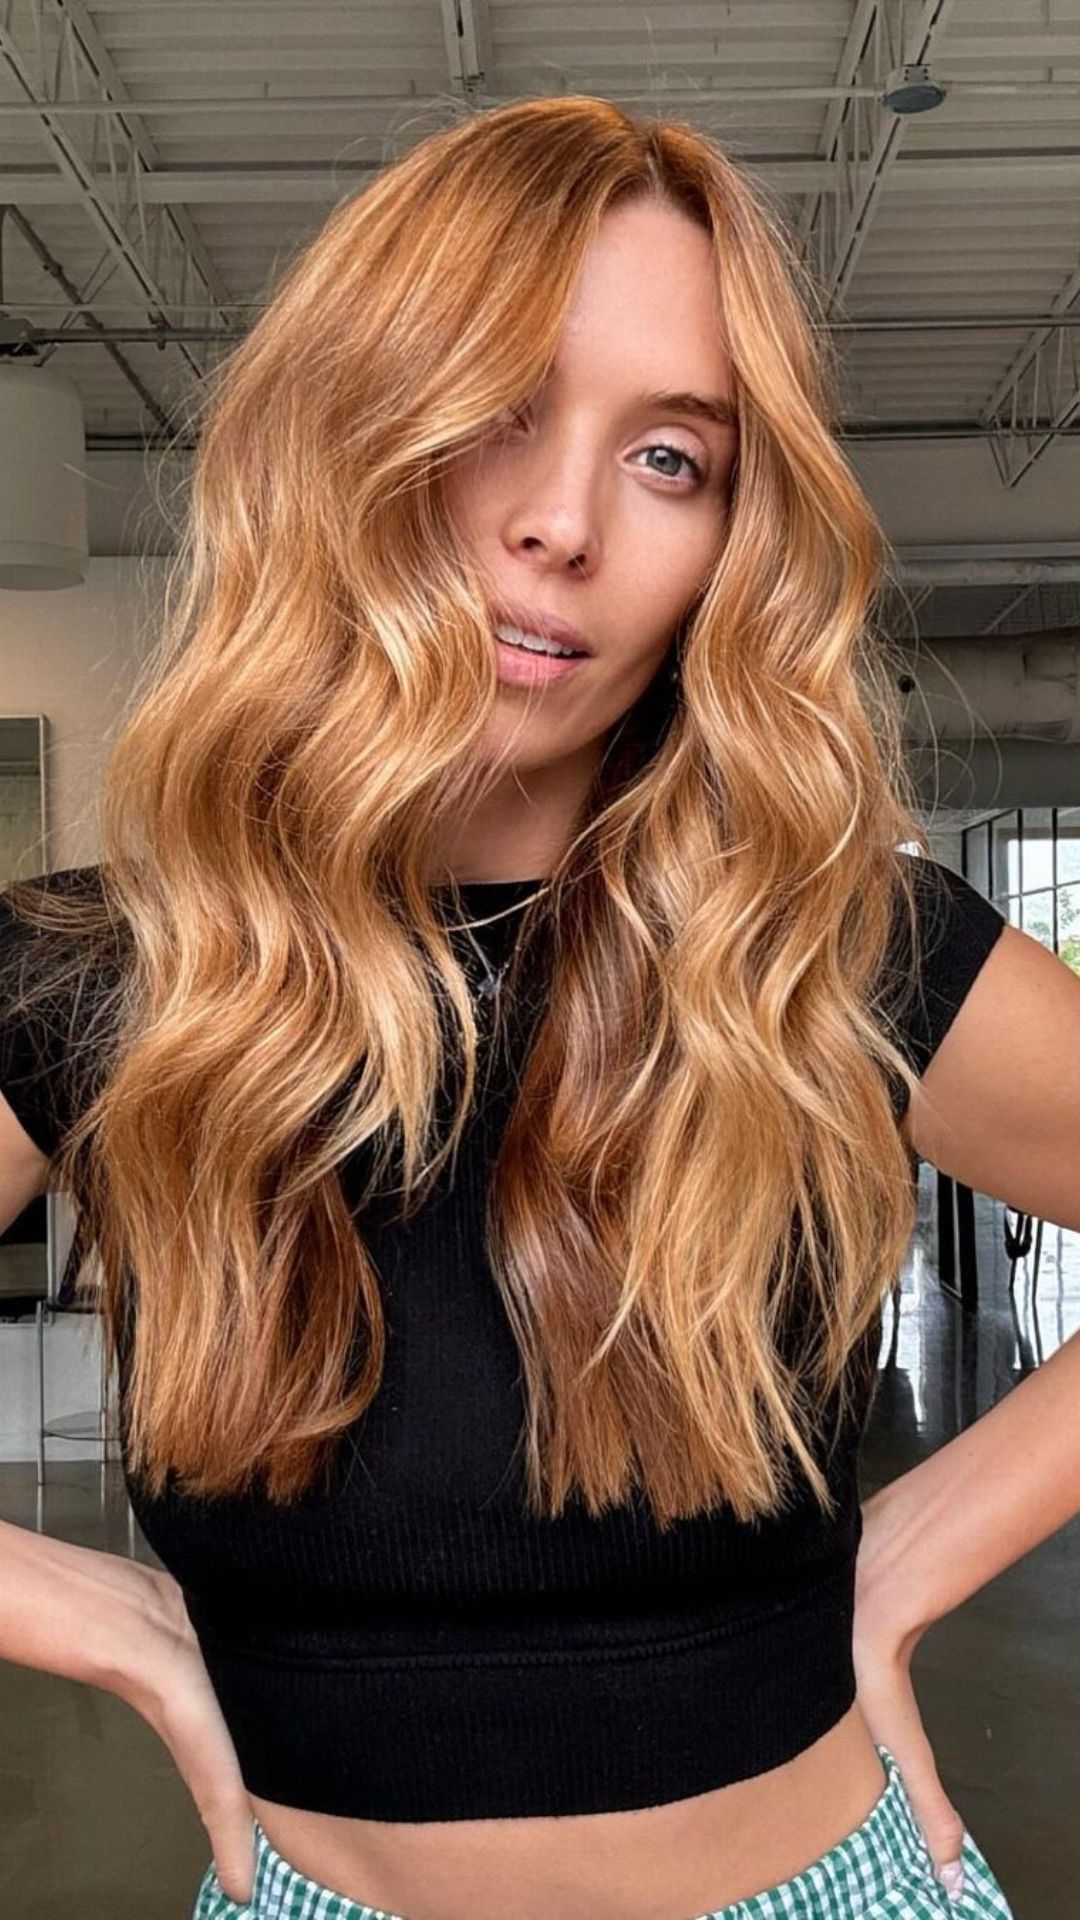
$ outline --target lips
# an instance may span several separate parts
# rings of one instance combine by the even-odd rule
[[[592,649],[586,637],[572,624],[551,613],[509,602],[496,605],[492,610],[493,623],[504,622],[524,632],[549,640],[559,646],[570,647],[581,653],[590,654]]]
[[[586,663],[586,655],[552,655],[507,644],[496,637],[495,647],[500,681],[511,685],[532,688],[561,680],[580,671]]]

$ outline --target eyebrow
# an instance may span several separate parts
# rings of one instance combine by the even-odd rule
[[[709,420],[721,426],[733,426],[738,424],[738,412],[733,402],[724,397],[703,396],[693,392],[663,390],[645,395],[641,404],[645,407],[686,414]]]

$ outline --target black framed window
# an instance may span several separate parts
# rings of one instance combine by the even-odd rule
[[[962,830],[962,871],[965,878],[996,905],[1006,918],[1061,956],[1074,971],[1080,974],[1080,806],[1013,808],[994,813]]]

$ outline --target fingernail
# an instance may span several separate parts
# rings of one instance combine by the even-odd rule
[[[962,1861],[958,1859],[941,1866],[937,1871],[938,1877],[948,1893],[953,1896],[959,1893],[964,1883],[964,1870]]]

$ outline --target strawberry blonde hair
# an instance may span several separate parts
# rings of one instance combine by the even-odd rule
[[[725,539],[654,686],[615,731],[548,892],[525,910],[520,965],[541,956],[545,993],[491,1180],[486,1245],[522,1360],[529,1506],[556,1515],[575,1489],[595,1514],[640,1484],[660,1525],[727,1499],[741,1520],[777,1510],[801,1473],[828,1510],[823,1416],[849,1417],[872,1377],[873,1340],[915,1224],[915,1187],[890,1092],[915,1081],[882,1016],[881,969],[897,910],[915,916],[903,842],[928,850],[906,779],[885,648],[868,615],[887,558],[880,528],[834,437],[830,371],[814,326],[814,295],[766,198],[711,137],[671,119],[638,119],[602,99],[560,96],[487,111],[426,138],[341,205],[287,269],[254,327],[213,374],[161,633],[111,747],[101,788],[99,894],[21,902],[58,955],[52,982],[118,953],[95,1002],[77,994],[67,1040],[72,1068],[95,1047],[88,1097],[49,1174],[75,1196],[99,1265],[90,1284],[112,1343],[131,1337],[126,1458],[151,1492],[242,1493],[257,1477],[270,1500],[294,1499],[318,1477],[379,1386],[386,1334],[377,1273],[338,1176],[347,1154],[367,1155],[370,1197],[397,1193],[403,1215],[418,1206],[460,1141],[483,1050],[467,982],[433,897],[434,850],[500,774],[476,750],[499,691],[483,582],[450,525],[441,485],[446,465],[534,392],[550,366],[577,274],[608,208],[647,195],[688,213],[712,241],[737,396],[740,441]],[[458,1102],[440,1128],[439,1076],[448,1043],[461,1068]]]

